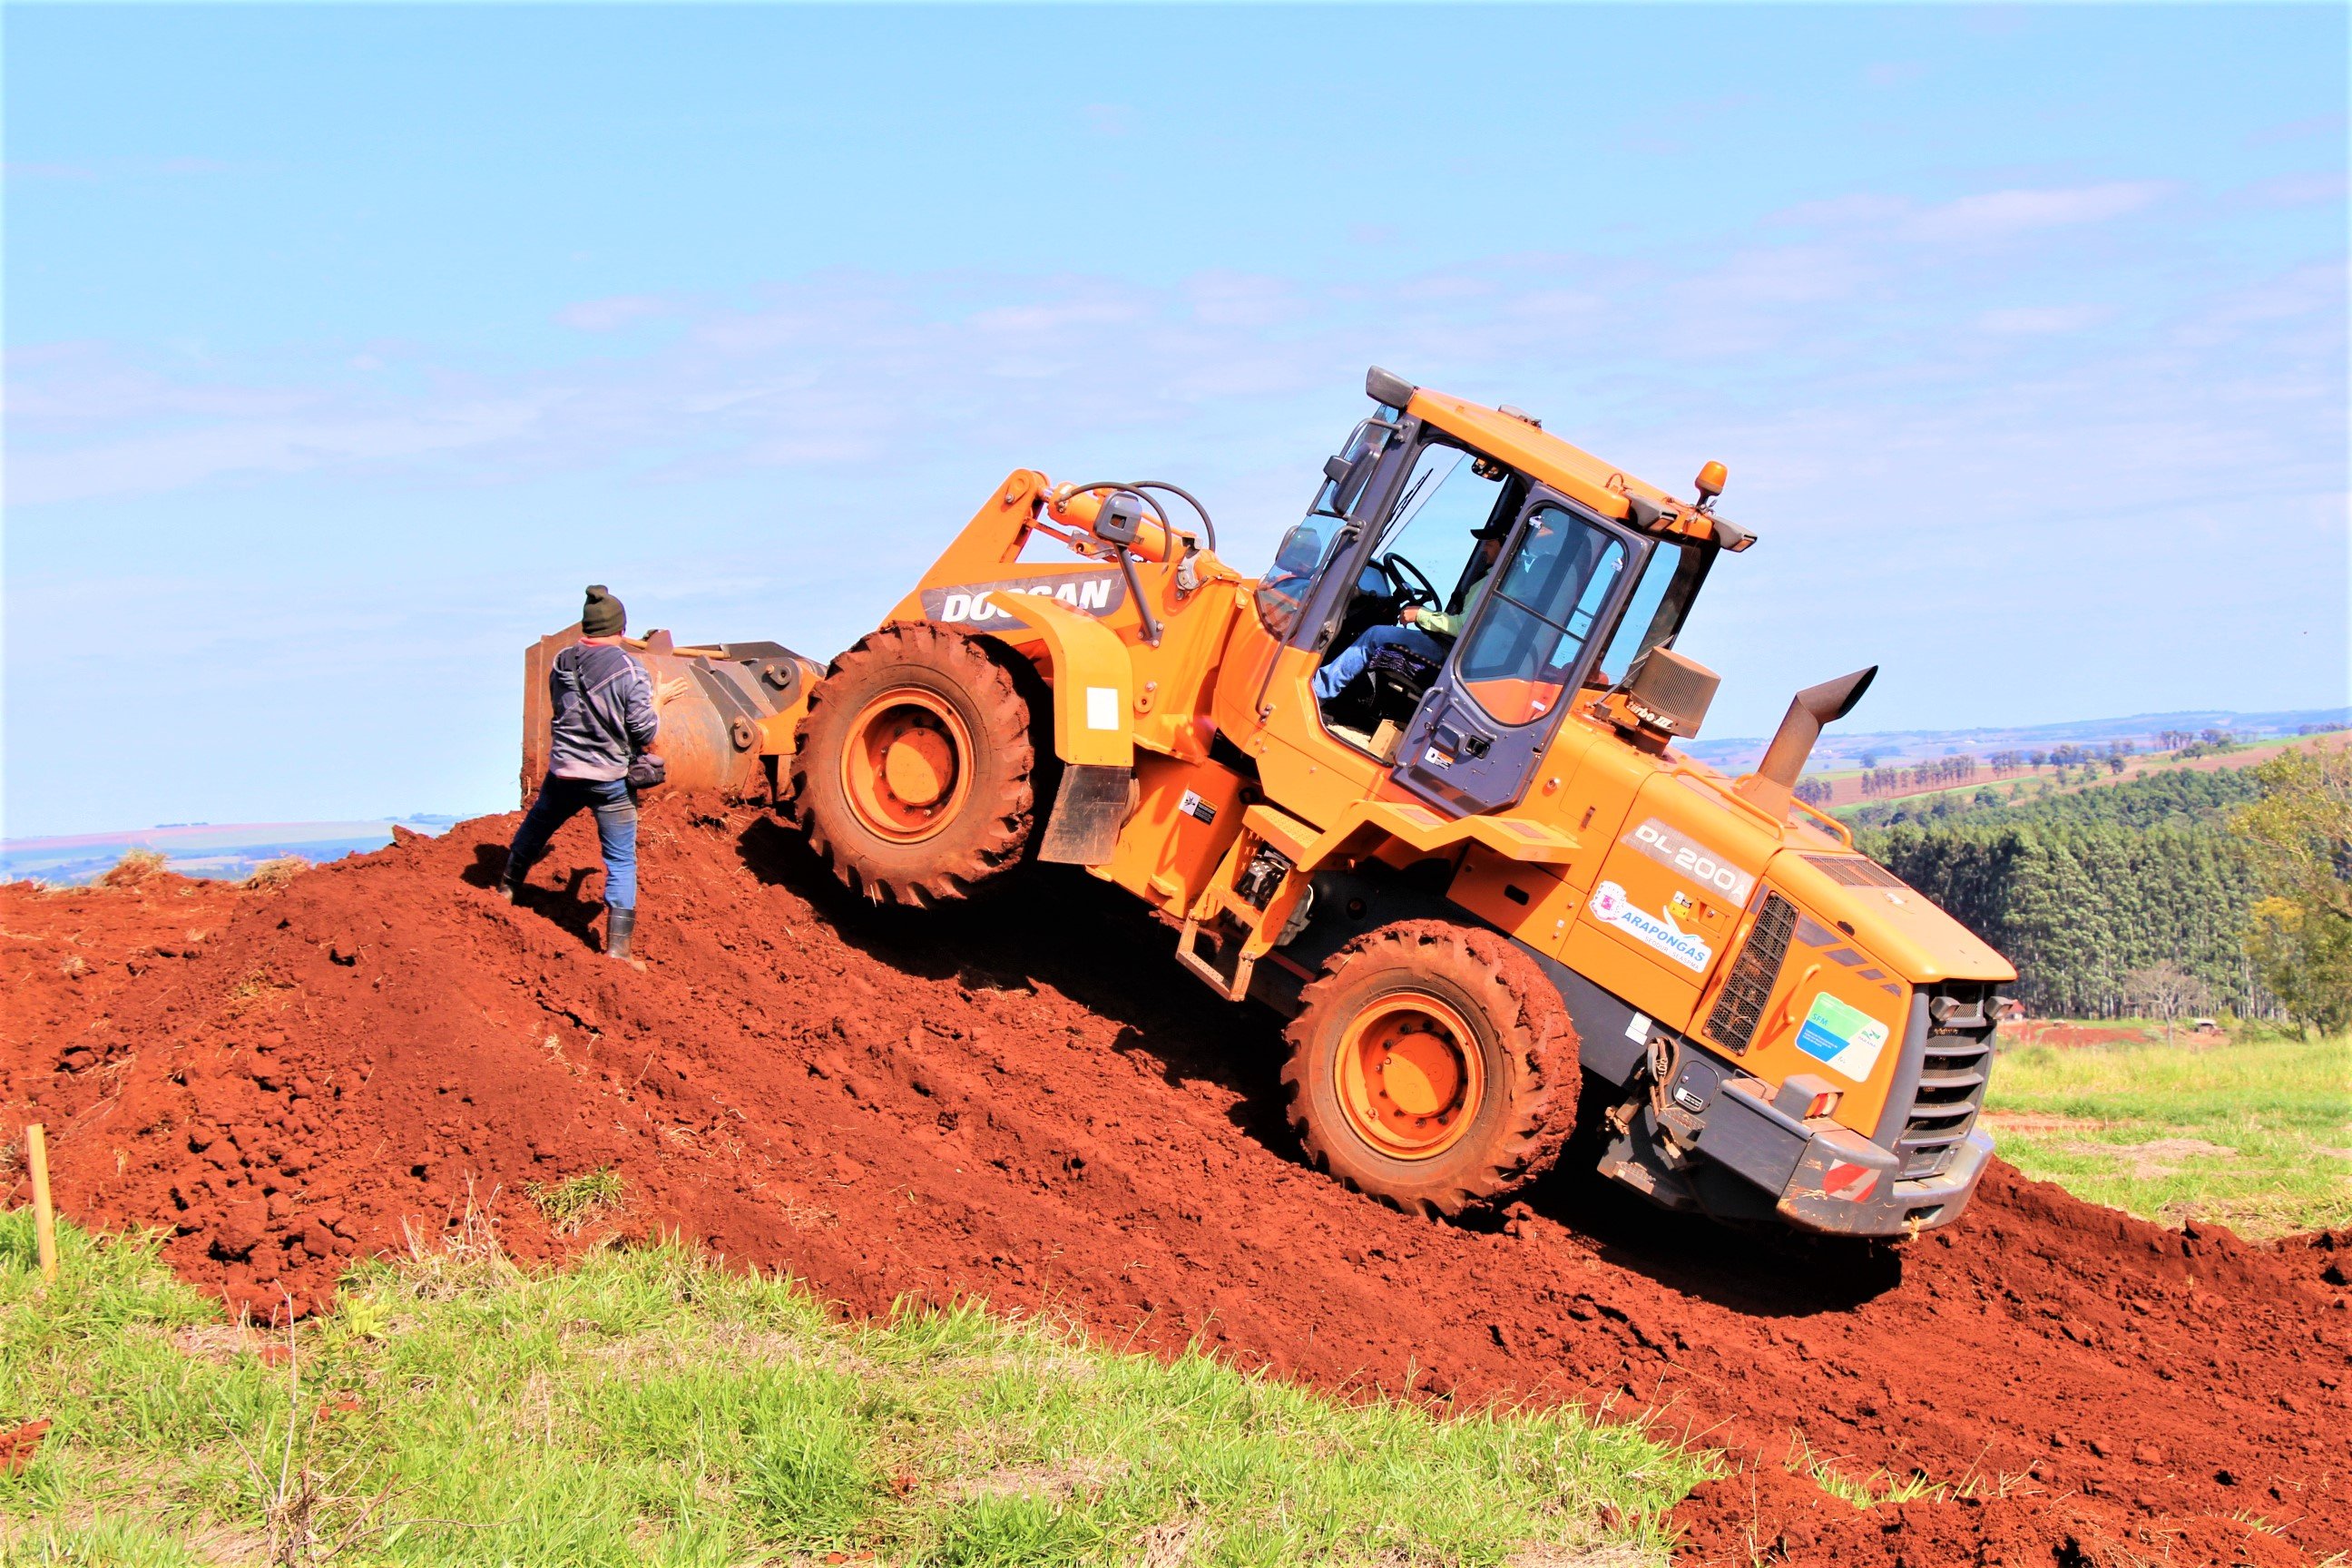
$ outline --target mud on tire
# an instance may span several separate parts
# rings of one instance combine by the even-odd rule
[[[924,623],[893,623],[862,638],[833,662],[799,727],[791,773],[790,814],[843,883],[877,901],[921,906],[961,898],[1023,861],[1036,826],[1037,749],[1031,711],[1004,650],[967,635]]]
[[[1409,1212],[1448,1215],[1504,1196],[1550,1169],[1573,1128],[1580,1078],[1577,1037],[1556,989],[1526,954],[1496,933],[1440,921],[1414,921],[1369,931],[1335,954],[1301,994],[1302,1007],[1286,1034],[1291,1050],[1283,1073],[1291,1121],[1311,1162],[1350,1186]],[[1446,1080],[1448,1055],[1433,1044],[1463,1034],[1451,1058],[1459,1081]]]

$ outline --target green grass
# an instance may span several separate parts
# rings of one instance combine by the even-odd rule
[[[603,1215],[620,1208],[625,1196],[623,1177],[608,1166],[548,1185],[534,1181],[526,1184],[526,1195],[540,1208],[557,1235],[574,1236]]]
[[[1707,1460],[1564,1410],[1434,1415],[1394,1400],[1341,1402],[1189,1353],[1169,1362],[1093,1345],[1066,1325],[1008,1320],[972,1307],[901,1311],[887,1321],[843,1324],[791,1282],[721,1270],[675,1247],[598,1251],[562,1272],[528,1273],[505,1261],[485,1232],[406,1263],[362,1266],[330,1318],[300,1327],[276,1364],[158,1263],[152,1242],[64,1233],[61,1281],[40,1284],[26,1218],[0,1216],[0,1423],[46,1415],[57,1425],[26,1472],[0,1479],[0,1563],[184,1568],[196,1563],[667,1564],[730,1568],[818,1562],[828,1549],[919,1564],[1440,1563],[1663,1560],[1662,1513],[1706,1473]]]
[[[2235,1040],[2130,1043],[2085,1047],[2027,1046],[2000,1050],[1990,1085],[1987,1121],[2003,1155],[2033,1177],[2057,1181],[2083,1197],[2166,1222],[2209,1218],[2256,1237],[2352,1224],[2352,1037],[2315,1040],[2255,1036]]]
[[[1943,1500],[1954,1496],[1977,1496],[1978,1481],[1972,1475],[1958,1484],[1937,1483],[1917,1469],[1899,1474],[1882,1467],[1859,1479],[1846,1473],[1834,1460],[1815,1456],[1801,1436],[1796,1438],[1784,1467],[1791,1473],[1806,1477],[1823,1491],[1860,1510],[1927,1499]]]

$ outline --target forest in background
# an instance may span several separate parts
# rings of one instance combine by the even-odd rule
[[[2214,1006],[2247,1016],[2284,1016],[2286,1009],[2246,950],[2252,912],[2265,892],[2231,826],[2232,816],[2260,799],[2264,786],[2257,770],[2205,773],[2183,769],[2093,790],[1996,804],[1948,797],[1908,810],[1874,809],[1882,823],[1857,828],[1857,845],[2009,956],[2021,976],[2011,992],[2032,1014],[2106,1018],[2147,1013],[2146,976],[2165,965],[2191,978]]]

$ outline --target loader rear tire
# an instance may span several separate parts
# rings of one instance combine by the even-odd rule
[[[960,899],[1023,861],[1034,830],[1037,758],[1031,710],[1007,661],[1017,656],[968,635],[925,623],[894,623],[866,636],[834,661],[800,724],[792,769],[791,810],[814,847],[845,884],[877,901],[921,906]]]
[[[1413,921],[1369,931],[1333,956],[1301,994],[1302,1006],[1286,1031],[1291,1052],[1283,1074],[1292,1122],[1310,1160],[1349,1185],[1408,1212],[1448,1215],[1507,1195],[1550,1169],[1573,1127],[1580,1079],[1577,1037],[1556,989],[1527,955],[1496,932],[1441,921]]]

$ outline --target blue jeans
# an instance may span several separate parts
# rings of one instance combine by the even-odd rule
[[[1392,625],[1372,627],[1326,665],[1313,678],[1312,686],[1318,700],[1328,700],[1338,696],[1343,689],[1364,671],[1373,651],[1383,647],[1400,647],[1441,664],[1446,656],[1448,647],[1433,636],[1409,626]]]
[[[634,910],[636,900],[636,806],[624,780],[603,781],[563,777],[548,774],[509,847],[509,864],[526,870],[540,858],[555,830],[583,807],[593,811],[606,874],[604,902],[614,909]]]

